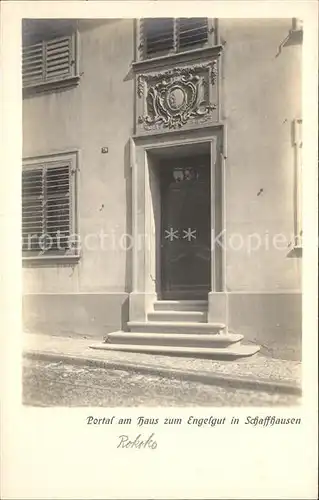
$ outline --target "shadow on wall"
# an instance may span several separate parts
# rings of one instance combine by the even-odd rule
[[[124,148],[124,172],[126,196],[126,217],[125,228],[126,234],[131,235],[132,233],[132,171],[130,161],[130,141],[127,141]],[[128,295],[132,290],[132,255],[133,253],[131,247],[126,251],[125,266],[125,291]],[[128,330],[127,323],[129,320],[129,296],[127,296],[121,306],[121,328],[124,332]]]
[[[128,327],[127,324],[129,320],[129,296],[127,296],[123,303],[121,307],[121,330],[124,331],[128,331]]]
[[[128,140],[124,148],[124,175],[125,179],[126,201],[126,215],[125,230],[127,235],[132,235],[132,171],[130,163],[130,143]],[[125,292],[130,293],[132,289],[132,250],[131,246],[126,250],[125,267]]]

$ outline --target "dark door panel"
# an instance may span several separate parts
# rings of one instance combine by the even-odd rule
[[[162,259],[162,297],[167,299],[182,298],[206,298],[210,288],[210,180],[209,157],[197,157],[175,161],[162,166],[162,233],[161,237]]]

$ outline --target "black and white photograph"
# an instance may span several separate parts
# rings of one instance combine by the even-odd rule
[[[304,22],[299,18],[245,19],[193,17],[150,17],[135,19],[22,19],[23,148],[22,193],[23,328],[24,334],[23,404],[38,406],[283,406],[300,404],[301,391],[302,296],[301,291],[302,249],[302,148],[301,61]]]
[[[318,2],[310,0],[173,0],[4,0],[1,4],[0,144],[1,148],[0,219],[0,319],[1,323],[0,406],[1,498],[8,500],[207,499],[317,499],[318,297]]]

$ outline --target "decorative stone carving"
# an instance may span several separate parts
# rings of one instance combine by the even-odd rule
[[[157,73],[140,74],[137,79],[137,94],[139,98],[144,97],[144,114],[138,117],[138,121],[147,130],[161,126],[171,128],[178,128],[186,124],[189,120],[193,119],[204,121],[208,119],[211,112],[216,108],[216,104],[209,102],[209,85],[215,85],[217,77],[217,61],[215,60],[209,63],[195,65],[188,67],[179,67]]]
[[[215,85],[216,83],[218,73],[218,69],[217,62],[216,60],[212,62],[211,67],[211,74],[210,72],[211,77],[211,81],[212,85]]]

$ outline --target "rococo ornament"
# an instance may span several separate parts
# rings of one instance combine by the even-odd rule
[[[209,78],[212,84],[216,82],[217,68],[217,64],[215,60],[214,62],[210,64],[187,67],[177,68],[158,74],[139,75],[137,85],[137,92],[139,97],[143,96],[145,87],[146,87],[145,100],[147,114],[138,118],[139,123],[142,123],[146,129],[159,125],[170,128],[176,128],[186,124],[190,118],[205,119],[212,110],[216,109],[216,105],[209,103],[207,99],[203,97],[203,91],[206,95],[207,80],[202,72],[208,72]]]

